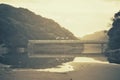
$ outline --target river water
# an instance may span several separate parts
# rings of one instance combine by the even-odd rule
[[[43,69],[13,69],[12,71],[8,72],[7,72],[4,74],[0,75],[0,80],[120,80],[120,65],[116,64],[112,64],[107,62],[105,59],[105,57],[99,57],[95,58],[97,57],[92,58],[88,57],[76,57],[73,61],[65,63],[63,63],[63,64],[56,67]]]
[[[75,69],[73,68],[77,65],[73,63],[77,63],[82,65],[79,66],[83,65],[81,64],[85,65],[87,63],[97,63],[104,64],[108,64],[108,62],[104,56],[100,57],[99,55],[96,57],[76,57],[72,60],[74,61],[63,63],[62,65],[58,65],[57,67],[42,69],[13,69],[13,71],[37,71],[52,72],[65,72],[74,71]],[[91,45],[87,44],[89,45],[84,45],[84,49],[85,48],[83,52],[84,53],[92,53],[96,54],[97,53],[101,53],[101,45]],[[84,62],[85,64],[83,64]]]
[[[74,66],[77,66],[73,63],[78,63],[82,65],[84,62],[84,64],[89,63],[96,63],[105,64],[109,64],[105,58],[106,57],[99,57],[100,58],[97,57],[92,58],[88,57],[77,57],[75,58],[74,59],[74,60],[70,62],[63,63],[62,65],[58,65],[57,67],[42,69],[13,69],[13,71],[38,71],[51,72],[65,72],[74,71],[74,69],[75,71]],[[98,60],[96,59],[98,58]]]

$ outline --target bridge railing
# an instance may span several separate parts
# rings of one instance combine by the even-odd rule
[[[28,53],[30,57],[33,56],[37,56],[35,55],[39,56],[43,57],[42,56],[46,57],[44,56],[50,56],[48,57],[53,56],[57,56],[55,57],[60,56],[80,56],[81,54],[84,55],[94,55],[98,54],[98,52],[94,54],[90,52],[91,53],[84,53],[84,51],[83,51],[86,43],[87,44],[93,44],[98,45],[98,44],[101,46],[100,49],[99,55],[100,54],[104,52],[104,47],[107,43],[107,41],[96,41],[92,40],[86,41],[88,40],[84,41],[86,40],[82,41],[84,40],[80,41],[82,40],[29,40],[28,47]]]
[[[44,43],[42,44],[47,43],[78,43],[85,44],[83,43],[88,44],[107,44],[108,41],[98,40],[29,40],[29,43],[35,43],[33,44]]]

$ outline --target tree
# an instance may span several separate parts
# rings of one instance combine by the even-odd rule
[[[108,32],[109,40],[108,47],[108,51],[105,53],[108,58],[108,61],[111,63],[115,63],[120,64],[120,11],[116,13],[115,14],[113,20],[112,26],[110,30]]]
[[[120,11],[116,13],[115,13],[112,25],[112,28],[108,31],[109,41],[108,45],[110,50],[119,49],[120,49]]]

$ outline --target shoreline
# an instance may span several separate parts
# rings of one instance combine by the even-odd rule
[[[114,64],[110,64],[94,63],[83,63],[75,62],[70,64],[75,66],[72,67],[76,70],[72,71],[66,72],[50,72],[46,71],[48,72],[40,71],[29,70],[27,71],[12,71],[5,74],[1,76],[0,77],[1,80],[119,80],[120,78],[119,73],[120,75],[120,65]]]
[[[9,78],[9,80],[72,80],[70,79],[75,80],[119,80],[120,78],[119,73],[120,75],[120,65],[109,64],[95,63],[80,63],[82,64],[75,62],[74,65],[75,65],[74,67],[75,71],[63,72],[52,72],[36,71],[16,71],[10,72],[10,77],[8,73],[6,76],[8,78]],[[4,80],[8,80],[8,79],[1,79]]]

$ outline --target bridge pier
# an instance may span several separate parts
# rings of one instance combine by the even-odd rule
[[[104,52],[104,44],[101,44],[101,54],[105,53]]]
[[[103,54],[105,50],[105,43],[101,43],[101,54]]]

